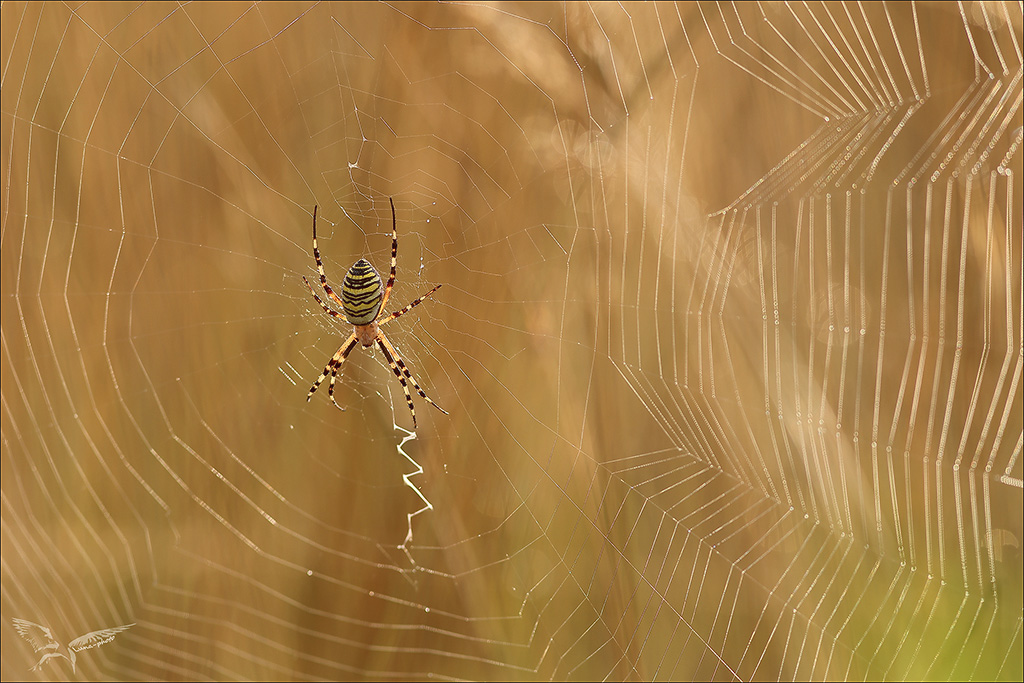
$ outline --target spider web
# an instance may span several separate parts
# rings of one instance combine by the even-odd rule
[[[620,679],[1022,678],[1022,666],[1022,114],[1022,3],[370,4],[24,4],[2,4],[2,677],[21,678],[38,659],[10,619],[46,624],[62,644],[89,631],[135,622],[111,643],[78,654],[77,673],[91,679],[327,678]],[[310,212],[319,205],[319,245],[332,283],[360,256],[387,272],[391,196],[397,205],[399,244],[395,310],[440,283],[434,296],[388,327],[388,334],[442,415],[418,399],[416,438],[400,386],[379,353],[356,349],[336,389],[343,413],[307,389],[351,329],[325,316],[301,282],[316,273],[310,246]],[[39,677],[70,677],[68,662],[52,660]]]

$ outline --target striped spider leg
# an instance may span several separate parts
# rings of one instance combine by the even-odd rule
[[[415,409],[408,383],[411,383],[421,397],[444,414],[449,414],[429,398],[419,385],[394,346],[380,328],[411,310],[439,289],[441,285],[436,286],[401,310],[388,314],[384,310],[396,280],[398,239],[396,214],[393,200],[389,198],[393,221],[391,268],[387,284],[383,285],[380,275],[366,259],[359,259],[348,271],[343,281],[340,298],[328,284],[316,239],[316,206],[313,215],[313,251],[322,287],[331,301],[342,307],[342,314],[335,310],[319,297],[305,276],[303,280],[314,298],[328,315],[338,319],[343,319],[353,326],[353,331],[330,360],[307,394],[308,402],[325,379],[330,376],[328,393],[335,406],[344,411],[334,398],[334,388],[337,376],[350,353],[358,345],[368,348],[377,344],[402,387],[412,416],[414,430],[417,424]]]

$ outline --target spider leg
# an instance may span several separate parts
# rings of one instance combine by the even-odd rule
[[[414,428],[416,424],[415,411],[406,379],[411,383],[421,397],[444,414],[449,413],[432,401],[421,388],[390,341],[381,330],[378,334],[378,344],[403,387],[413,418]]]
[[[313,245],[313,251],[320,278],[321,284],[328,295],[338,306],[343,306],[341,299],[337,296],[328,284],[318,247],[316,235],[316,221],[317,207],[315,205],[313,215],[312,239]]]
[[[340,410],[345,411],[345,409],[338,404],[334,396],[334,389],[338,373],[340,370],[342,365],[351,351],[356,345],[354,341],[348,350],[342,354],[341,358],[335,362],[331,371],[331,377],[329,382],[328,391],[329,397],[334,406]]]
[[[390,295],[396,279],[397,259],[397,222],[393,200],[389,197],[393,220],[393,238],[390,274],[384,292],[381,304],[381,311],[382,313]]]
[[[417,423],[415,409],[406,379],[402,374],[394,359],[385,345],[382,336],[378,336],[378,344],[390,366],[392,370],[401,383],[412,417],[414,428],[417,429]]]
[[[338,370],[356,345],[357,339],[354,332],[339,349],[329,362],[320,375],[312,385],[307,395],[307,401],[309,401],[327,376],[331,374],[331,380],[329,386],[329,394],[336,407],[342,410],[345,410],[334,400],[333,391],[335,380]]]
[[[443,285],[439,284],[422,296],[415,300],[407,306],[399,311],[394,312],[378,322],[378,326],[381,326],[388,322],[397,318],[411,310],[414,307],[433,294],[438,289]]]
[[[344,316],[328,307],[320,298],[313,289],[305,276],[303,276],[303,280],[309,289],[314,298],[321,306],[325,312],[336,318],[343,318]]]

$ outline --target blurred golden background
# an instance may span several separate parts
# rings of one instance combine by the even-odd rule
[[[1021,3],[493,3],[3,3],[2,8],[2,633],[4,679],[351,679],[1022,679],[1022,668],[1022,14]],[[316,275],[310,236],[315,204],[320,248],[331,283],[361,256],[386,273],[391,243],[390,196],[396,202],[399,240],[394,310],[441,283],[439,292],[386,329],[418,381],[448,417],[418,399],[416,438],[401,388],[380,354],[357,348],[345,366],[332,407],[324,385],[308,404],[305,392],[351,329],[325,315],[301,282]],[[135,624],[105,645],[42,664],[12,619],[48,626],[57,642],[119,624]]]

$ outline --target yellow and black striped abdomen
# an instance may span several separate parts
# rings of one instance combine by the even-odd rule
[[[344,279],[341,296],[345,315],[348,322],[354,325],[367,325],[376,320],[380,310],[383,294],[383,290],[381,277],[371,264],[364,259],[360,259],[349,270]]]

